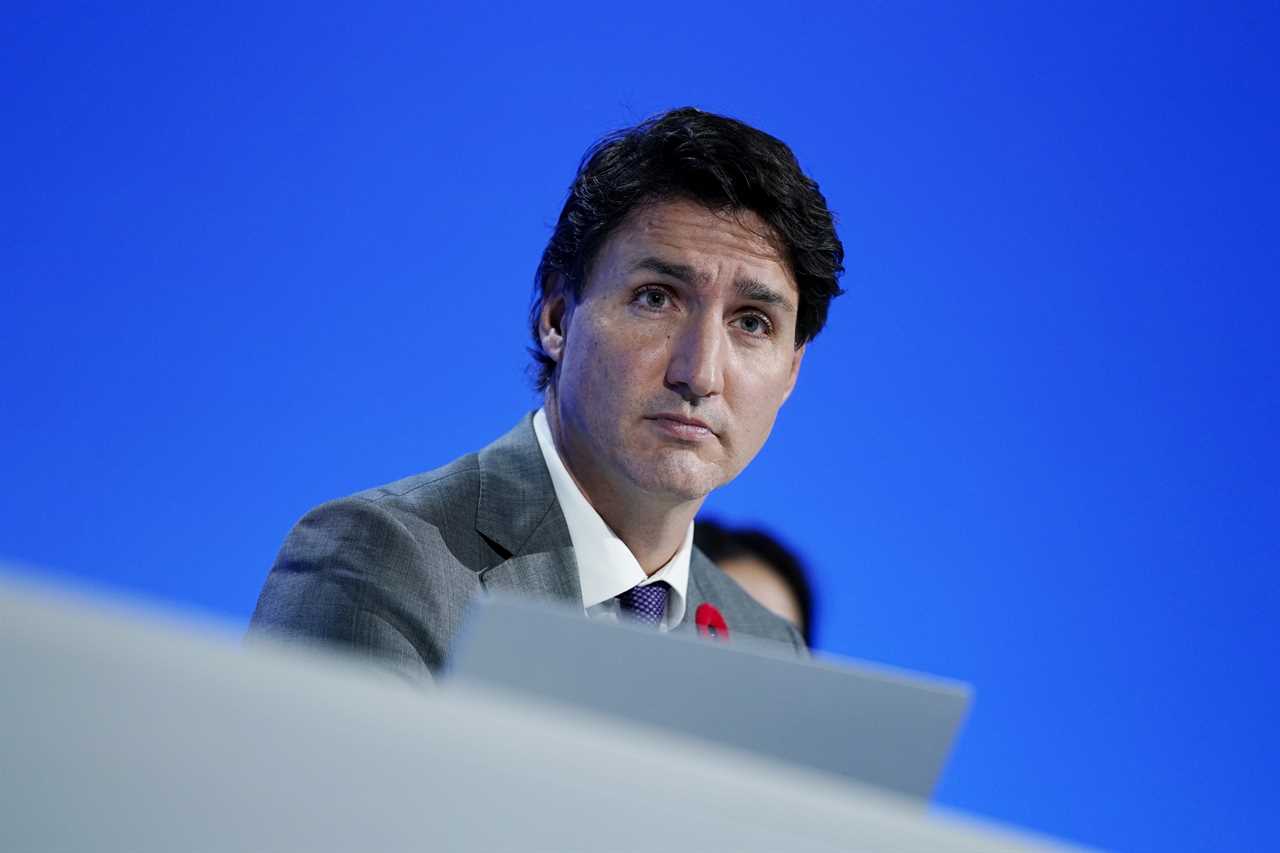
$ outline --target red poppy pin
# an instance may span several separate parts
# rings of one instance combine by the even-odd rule
[[[695,622],[699,635],[725,640],[729,639],[729,632],[727,624],[719,610],[713,605],[709,603],[703,603],[698,606],[695,615]]]

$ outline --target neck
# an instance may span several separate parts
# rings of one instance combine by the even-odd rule
[[[676,500],[642,491],[630,484],[608,476],[595,465],[589,464],[590,449],[579,446],[567,436],[559,417],[553,394],[549,392],[545,404],[547,420],[560,457],[573,480],[590,504],[633,554],[646,575],[652,575],[669,562],[682,545],[689,526],[704,500]]]

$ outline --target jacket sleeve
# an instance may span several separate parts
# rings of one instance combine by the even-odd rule
[[[428,642],[411,604],[413,579],[422,577],[425,559],[414,536],[391,512],[366,499],[348,498],[321,505],[302,518],[287,536],[263,587],[249,626],[249,640],[264,636],[291,641],[311,642],[369,657],[416,682],[430,681]]]

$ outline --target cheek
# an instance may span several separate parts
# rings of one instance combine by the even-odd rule
[[[784,400],[790,377],[789,363],[782,368],[774,361],[765,369],[758,363],[741,365],[733,391],[732,406],[738,426],[735,452],[750,461],[762,447],[771,432],[778,412]]]
[[[790,362],[783,363],[782,359],[776,356],[767,359],[754,357],[752,353],[750,357],[740,359],[735,365],[736,380],[735,385],[736,401],[741,417],[755,421],[771,422],[785,399],[790,379]]]
[[[615,409],[626,399],[651,393],[649,376],[655,372],[661,373],[661,343],[651,340],[639,331],[622,323],[595,320],[583,324],[570,333],[566,354],[566,373],[572,376],[578,403],[595,412],[600,418],[607,417],[606,410]]]
[[[664,347],[660,336],[642,328],[636,328],[624,323],[600,322],[587,329],[579,356],[579,369],[593,375],[592,380],[595,384],[617,387],[621,390],[630,390],[648,374],[659,369]]]

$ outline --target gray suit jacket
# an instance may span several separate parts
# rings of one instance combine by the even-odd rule
[[[566,523],[533,430],[532,416],[527,416],[505,436],[483,449],[440,468],[318,506],[301,519],[288,535],[263,586],[249,632],[336,644],[420,678],[442,668],[471,600],[482,591],[499,591],[581,605],[578,568]],[[804,654],[803,640],[791,625],[760,606],[696,548],[691,560],[686,616],[678,631],[693,632],[696,607],[710,601],[724,615],[731,637],[735,632],[782,643]]]

